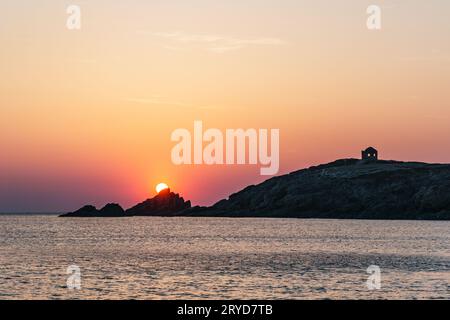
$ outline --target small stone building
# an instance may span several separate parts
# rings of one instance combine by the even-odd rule
[[[362,160],[365,160],[374,161],[378,160],[378,152],[375,148],[371,147],[368,147],[368,148],[362,151]]]

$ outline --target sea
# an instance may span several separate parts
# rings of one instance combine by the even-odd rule
[[[59,218],[55,215],[0,214],[0,299],[136,299],[140,300],[165,299],[443,299],[450,299],[450,221],[390,221],[238,218],[138,217],[116,218]]]

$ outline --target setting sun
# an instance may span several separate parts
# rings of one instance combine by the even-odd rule
[[[156,187],[156,189],[157,193],[161,192],[161,191],[169,188],[167,184],[163,183],[159,183]]]

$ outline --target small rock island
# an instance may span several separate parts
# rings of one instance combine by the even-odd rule
[[[100,210],[96,209],[94,206],[90,205],[85,206],[76,211],[61,215],[61,217],[116,217],[139,216],[167,216],[174,215],[177,213],[186,209],[191,208],[191,201],[184,201],[184,199],[177,194],[170,191],[170,189],[165,189],[161,191],[154,197],[136,205],[130,208],[125,211],[119,204],[108,204]]]
[[[191,203],[178,195],[167,190],[125,211],[115,204],[110,204],[99,210],[91,206],[86,206],[72,213],[62,215],[67,217],[84,216],[106,216],[192,216],[215,217],[258,217],[350,219],[388,219],[411,220],[450,220],[450,164],[431,164],[416,162],[406,162],[378,159],[378,151],[374,148],[370,147],[362,151],[362,159],[341,159],[333,162],[312,167],[269,179],[260,184],[250,186],[209,207],[191,207]]]

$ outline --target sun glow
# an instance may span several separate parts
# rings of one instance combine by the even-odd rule
[[[163,183],[159,183],[156,187],[157,194],[158,193],[162,192],[161,191],[169,188],[167,184]]]

